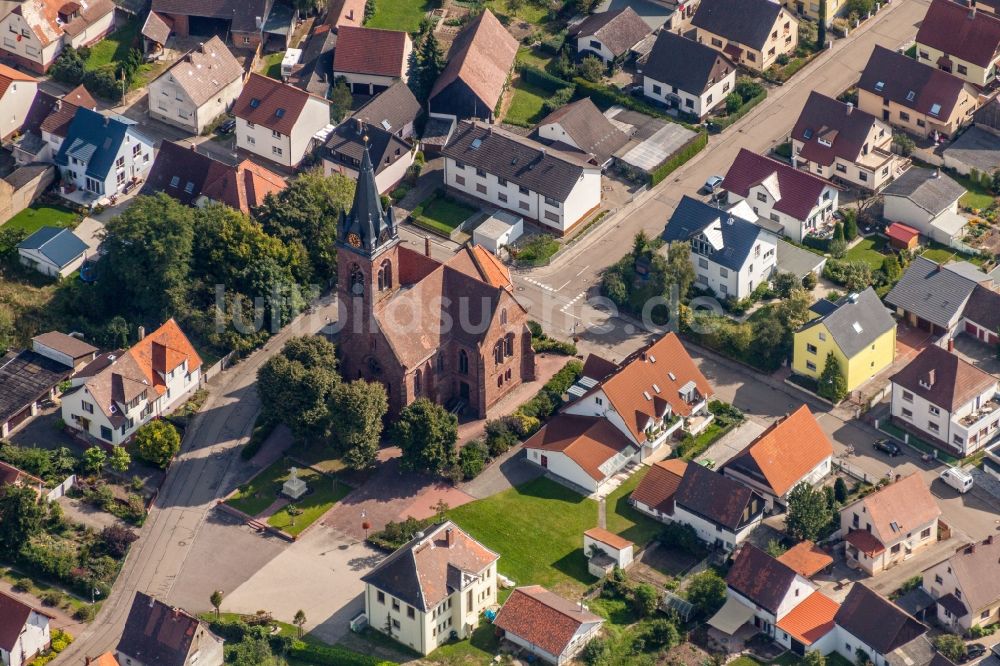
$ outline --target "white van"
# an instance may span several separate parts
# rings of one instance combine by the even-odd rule
[[[959,492],[964,493],[971,489],[974,481],[972,475],[958,467],[950,467],[942,472],[939,476],[942,481]]]

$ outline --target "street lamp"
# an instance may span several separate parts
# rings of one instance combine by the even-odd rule
[[[91,603],[93,606],[96,602],[96,597],[99,597],[101,593],[99,590],[94,587],[92,587],[92,596]]]

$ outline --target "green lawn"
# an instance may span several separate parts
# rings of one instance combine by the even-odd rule
[[[285,52],[278,52],[262,57],[258,66],[258,71],[271,79],[281,80],[281,63]]]
[[[969,191],[959,199],[959,205],[966,208],[984,210],[993,205],[995,198],[992,192],[970,178],[950,171],[947,175],[958,182]]]
[[[375,0],[375,14],[369,21],[365,23],[365,27],[398,30],[412,33],[418,30],[422,19],[432,7],[432,2],[428,0]]]
[[[511,11],[508,4],[508,0],[487,0],[486,5],[494,14],[501,15],[520,19],[535,25],[541,26],[548,14],[547,3],[523,2],[516,3],[517,7],[515,11]]]
[[[949,262],[953,257],[954,259],[956,253],[952,250],[942,247],[930,248],[924,251],[921,256],[941,264]]]
[[[34,205],[22,211],[2,225],[2,229],[19,229],[30,235],[43,226],[73,227],[80,217],[76,212],[60,206]]]
[[[415,208],[411,216],[418,225],[429,227],[445,235],[449,235],[456,227],[475,213],[475,209],[443,195],[436,192]]]
[[[479,625],[469,639],[446,644],[433,651],[425,660],[432,663],[456,666],[470,664],[488,664],[498,652],[499,646],[499,640],[496,636],[494,625],[482,618]]]
[[[606,498],[606,517],[607,529],[628,539],[641,547],[653,540],[662,530],[663,524],[641,513],[631,506],[628,501],[629,495],[639,484],[650,468],[645,465]]]
[[[90,53],[85,63],[85,69],[93,70],[105,65],[124,59],[131,47],[139,48],[136,40],[142,24],[137,20],[129,20],[126,24],[90,48]]]
[[[885,256],[881,251],[884,247],[886,242],[884,238],[877,236],[864,238],[856,245],[846,252],[844,259],[853,262],[862,261],[870,265],[872,269],[880,269]]]
[[[527,127],[532,126],[542,119],[544,112],[543,106],[546,99],[552,94],[540,87],[520,79],[513,84],[513,97],[503,121],[515,125]]]
[[[501,555],[498,565],[500,573],[512,578],[518,585],[539,584],[564,594],[579,594],[596,579],[589,574],[583,548],[583,532],[597,524],[597,503],[545,478],[540,478],[490,497],[452,509],[449,513],[451,519],[485,545]]]
[[[539,49],[528,47],[520,47],[517,53],[517,60],[525,64],[533,66],[544,71],[546,71],[553,58],[552,56],[542,53]]]

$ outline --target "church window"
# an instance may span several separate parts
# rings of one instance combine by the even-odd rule
[[[364,286],[364,275],[357,263],[351,265],[350,274],[350,288],[352,295],[359,296],[363,295]]]
[[[514,356],[514,337],[513,333],[509,333],[505,338],[504,343],[504,352],[506,356]]]
[[[459,370],[460,374],[466,375],[469,371],[469,361],[468,356],[465,350],[460,350],[458,356]]]
[[[414,379],[414,394],[419,395],[422,389],[422,385],[421,370],[415,370]]]
[[[497,365],[503,362],[504,355],[503,348],[503,341],[498,341],[494,348],[494,360]]]
[[[502,387],[503,381],[503,376],[501,375],[497,377],[497,385],[498,387]]]
[[[439,354],[437,358],[437,371],[444,371],[445,363],[444,354]]]
[[[386,260],[381,263],[380,275],[382,278],[380,289],[391,289],[393,283],[392,276],[392,268],[390,260]]]
[[[368,357],[368,366],[370,374],[373,375],[381,374],[381,368],[379,363],[376,358],[372,357]]]
[[[377,280],[378,290],[381,291],[385,290],[386,286],[385,285],[385,278],[383,269],[379,269],[377,276]]]
[[[502,309],[501,312],[501,325],[507,325],[508,320],[507,319],[507,313],[506,309]]]

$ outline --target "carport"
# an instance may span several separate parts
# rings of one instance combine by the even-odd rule
[[[708,624],[719,631],[729,636],[733,635],[754,616],[754,610],[743,604],[735,599],[730,597],[719,611],[709,619]]]

